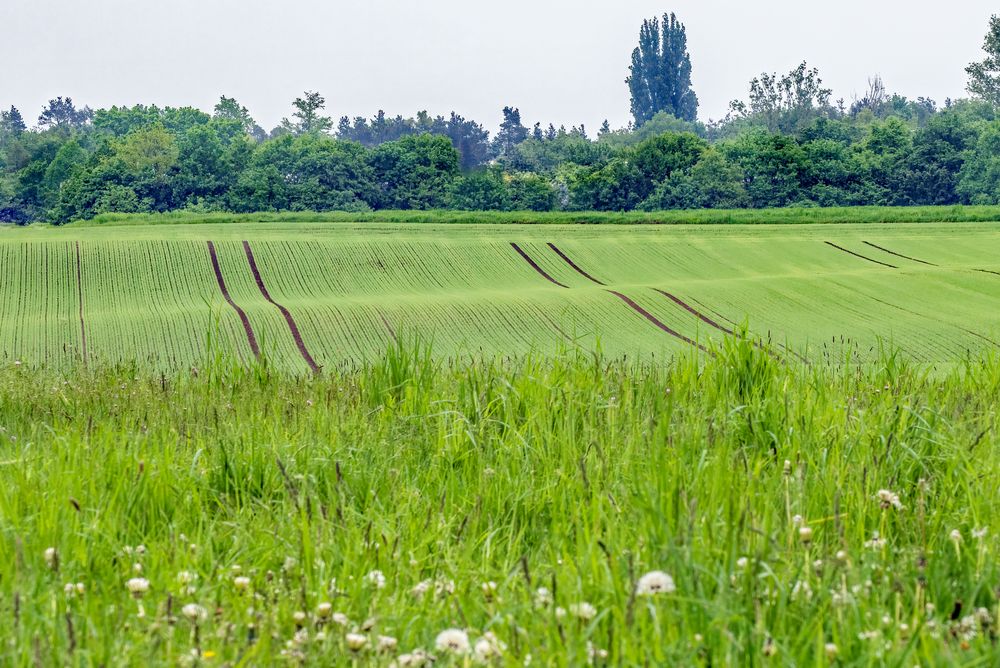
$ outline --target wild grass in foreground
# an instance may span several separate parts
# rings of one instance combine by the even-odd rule
[[[307,379],[220,367],[175,377],[154,377],[121,370],[93,370],[64,375],[12,366],[0,371],[0,649],[3,665],[430,665],[651,665],[996,665],[1000,574],[996,491],[1000,482],[995,400],[1000,393],[1000,360],[990,358],[933,378],[888,356],[876,368],[783,366],[745,341],[730,344],[715,360],[648,368],[578,356],[442,365],[402,347],[368,369]]]

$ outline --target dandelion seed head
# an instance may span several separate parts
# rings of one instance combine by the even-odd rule
[[[356,652],[360,651],[365,648],[368,642],[367,636],[357,633],[347,633],[345,636],[345,642],[347,646],[351,651]]]
[[[435,641],[435,647],[439,651],[462,655],[467,654],[470,650],[470,643],[468,635],[464,630],[452,628],[443,631],[438,634]]]
[[[381,570],[373,570],[366,575],[366,581],[377,589],[383,589],[386,585],[386,579]]]
[[[190,603],[183,606],[182,611],[183,616],[191,622],[196,623],[203,621],[207,618],[207,612],[205,608],[195,603]]]
[[[378,637],[376,647],[378,652],[383,653],[387,653],[394,652],[398,645],[398,641],[395,637],[380,635]]]
[[[597,612],[596,608],[588,602],[584,601],[579,603],[571,604],[569,607],[570,614],[584,621],[588,621],[592,619],[596,616]]]
[[[662,571],[651,571],[642,576],[638,581],[636,587],[636,594],[640,596],[653,596],[659,594],[668,594],[676,591],[676,587],[673,578],[668,574]]]

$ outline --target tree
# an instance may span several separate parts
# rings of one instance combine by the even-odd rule
[[[42,128],[73,129],[79,129],[88,123],[93,118],[93,113],[88,106],[78,110],[70,97],[64,98],[60,96],[49,101],[47,106],[43,110],[38,119],[38,125]]]
[[[641,204],[640,208],[649,211],[672,209],[728,208],[741,208],[747,206],[749,202],[743,180],[743,173],[738,166],[731,163],[717,150],[709,149],[703,155],[699,162],[689,170],[677,170],[661,183],[651,195]]]
[[[631,94],[631,110],[637,126],[641,126],[659,112],[666,112],[685,121],[693,121],[697,118],[698,99],[691,85],[691,62],[687,47],[686,29],[672,13],[664,14],[662,22],[655,18],[644,21],[640,30],[639,45],[633,52],[629,78],[625,79]]]
[[[1000,107],[1000,16],[994,15],[990,21],[990,28],[984,42],[983,48],[987,55],[986,59],[980,62],[970,64],[966,69],[969,79],[967,89],[971,94]]]
[[[507,106],[503,110],[503,120],[494,141],[494,150],[496,155],[501,158],[510,157],[513,153],[515,148],[529,137],[529,131],[522,123],[519,109]]]
[[[12,106],[9,111],[0,111],[0,143],[2,143],[5,137],[10,137],[14,138],[18,137],[27,129],[22,116],[16,107]]]
[[[266,137],[266,133],[255,121],[250,114],[248,109],[240,104],[235,98],[229,98],[225,96],[221,96],[219,102],[215,105],[214,110],[213,119],[226,120],[237,122],[243,129],[246,134],[252,137],[258,142],[263,141]]]
[[[305,97],[296,98],[292,105],[297,109],[293,114],[294,122],[285,117],[280,125],[282,129],[295,135],[312,134],[323,134],[331,130],[334,122],[329,117],[321,116],[319,112],[325,108],[325,99],[319,92],[305,91]]]
[[[447,197],[453,181],[459,175],[459,155],[447,137],[422,134],[407,137],[380,145],[371,152],[369,162],[375,172],[375,182],[379,191],[376,201],[377,208],[414,209],[443,208],[447,203]]]
[[[833,117],[836,111],[830,104],[832,90],[824,88],[817,68],[809,68],[804,60],[799,66],[779,78],[776,73],[763,73],[750,82],[749,103],[738,100],[731,102],[729,118],[747,119],[760,122],[772,132],[794,133],[820,116]]]
[[[993,121],[983,130],[975,146],[969,153],[961,169],[957,190],[963,202],[974,204],[1000,204],[1000,121]]]

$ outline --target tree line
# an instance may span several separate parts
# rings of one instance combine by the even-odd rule
[[[479,123],[456,114],[433,117],[423,110],[412,117],[330,118],[323,95],[309,91],[293,102],[293,114],[266,132],[237,100],[223,96],[211,113],[188,107],[135,106],[93,110],[62,97],[49,101],[31,129],[17,108],[0,111],[0,222],[66,222],[111,212],[214,211],[358,211],[405,209],[609,211],[807,206],[995,204],[1000,202],[1000,21],[994,16],[984,46],[988,58],[968,67],[970,99],[943,102],[891,94],[880,77],[872,76],[864,93],[851,101],[833,100],[817,69],[802,63],[785,74],[765,73],[750,81],[746,98],[732,102],[726,118],[699,123],[685,29],[673,14],[644,22],[628,76],[634,122],[613,130],[606,121],[593,137],[585,127],[525,126],[517,107],[504,107],[499,129],[493,136]]]

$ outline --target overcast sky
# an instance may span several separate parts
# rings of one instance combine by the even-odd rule
[[[624,80],[642,19],[674,10],[687,27],[701,120],[723,116],[732,98],[745,96],[748,80],[762,71],[788,71],[804,59],[818,68],[836,98],[862,92],[868,75],[881,73],[890,91],[942,100],[964,96],[966,64],[979,58],[990,14],[1000,12],[995,0],[839,0],[833,4],[797,0],[509,0],[493,3],[467,0],[0,0],[0,106],[17,105],[31,124],[48,98],[63,94],[94,108],[120,104],[192,105],[209,111],[221,93],[238,98],[268,130],[290,113],[290,101],[307,88],[326,95],[328,115],[373,115],[380,107],[392,115],[426,109],[435,115],[455,111],[495,128],[504,104],[520,107],[526,126],[536,122],[571,125],[583,122],[593,132],[606,117],[617,128],[629,120],[629,96]]]

